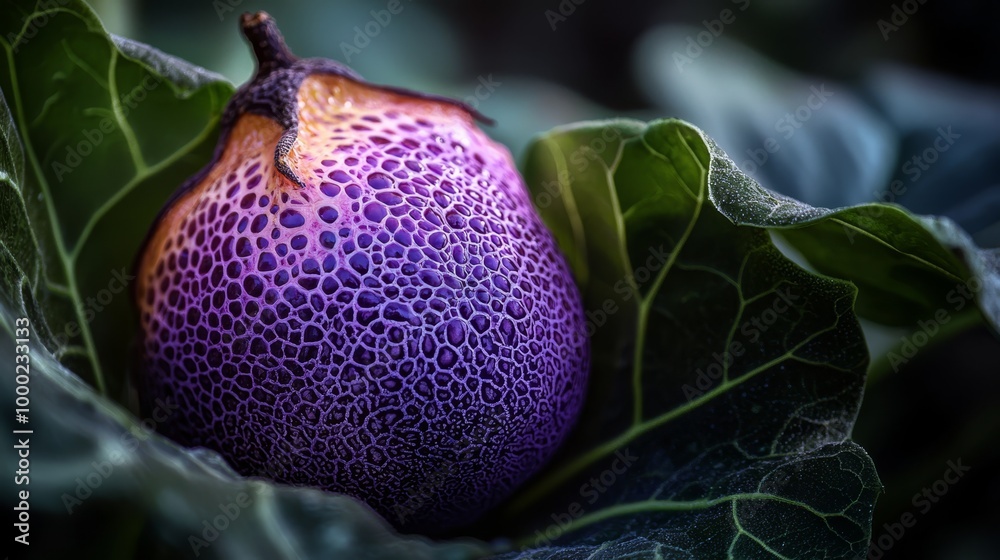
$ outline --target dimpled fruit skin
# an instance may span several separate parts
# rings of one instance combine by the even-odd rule
[[[274,170],[275,146],[282,129],[263,116],[244,114],[235,125],[224,154],[200,183],[172,204],[155,228],[140,268],[139,300],[144,336],[143,401],[170,395],[180,409],[157,428],[182,444],[217,449],[238,472],[345,493],[363,500],[398,527],[439,529],[468,523],[509,495],[548,460],[571,428],[583,402],[589,360],[581,300],[562,255],[537,215],[508,153],[485,136],[462,108],[367,88],[341,76],[310,76],[298,90],[298,136],[287,160],[303,183],[298,186]]]

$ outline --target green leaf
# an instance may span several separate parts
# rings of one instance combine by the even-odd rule
[[[557,460],[507,505],[498,519],[521,526],[527,549],[510,558],[658,557],[669,558],[858,558],[865,556],[870,536],[873,505],[881,487],[869,456],[849,439],[860,401],[869,357],[853,307],[856,291],[852,284],[806,272],[775,249],[765,228],[737,226],[712,203],[718,193],[737,194],[745,185],[719,176],[710,142],[696,128],[676,120],[647,124],[609,120],[559,129],[539,138],[529,152],[525,175],[541,209],[581,278],[595,358],[588,401],[573,437]]]
[[[916,216],[896,205],[873,203],[832,210],[813,207],[764,189],[740,171],[713,141],[707,140],[715,173],[710,181],[710,196],[717,208],[736,224],[777,229],[806,260],[822,273],[849,280],[859,287],[858,314],[882,324],[917,327],[918,321],[931,319],[941,310],[950,314],[980,314],[996,330],[1000,331],[1000,253],[995,249],[980,249],[958,225],[945,218]]]
[[[5,0],[1,4],[0,41],[4,62],[0,69],[0,87],[7,106],[3,115],[5,140],[2,244],[4,248],[6,286],[11,289],[19,276],[7,274],[12,266],[26,279],[26,288],[39,305],[39,338],[64,364],[107,394],[123,396],[128,353],[124,351],[134,331],[135,318],[129,295],[130,270],[135,253],[156,213],[177,186],[206,162],[214,146],[221,111],[234,88],[220,77],[135,42],[108,35],[90,9],[80,2],[41,3]]]

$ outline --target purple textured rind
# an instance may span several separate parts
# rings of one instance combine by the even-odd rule
[[[336,61],[320,58],[299,59],[288,53],[272,21],[268,21],[268,30],[274,33],[268,40],[276,42],[268,46],[285,54],[288,58],[279,66],[262,66],[258,60],[258,70],[253,79],[239,87],[229,101],[220,120],[220,135],[210,161],[195,174],[190,177],[173,192],[164,205],[154,223],[159,221],[175,202],[194,187],[202,182],[219,161],[233,127],[239,117],[249,113],[267,117],[279,123],[285,131],[275,155],[275,163],[279,171],[299,186],[303,186],[301,180],[281,162],[297,136],[298,125],[296,107],[296,98],[299,87],[304,79],[313,74],[340,76],[383,91],[452,105],[467,112],[477,120],[485,124],[493,124],[492,120],[462,101],[442,96],[413,91],[393,86],[373,84],[366,81],[354,70]],[[141,245],[134,268],[136,268],[153,231],[152,228]]]
[[[506,497],[547,462],[572,428],[584,398],[589,355],[581,300],[563,256],[533,208],[522,181],[504,150],[458,121],[427,120],[392,109],[379,115],[348,111],[310,125],[324,132],[299,139],[298,152],[314,157],[317,166],[301,177],[301,188],[277,189],[268,179],[270,159],[247,158],[216,183],[199,187],[200,201],[171,234],[161,259],[151,267],[145,303],[144,364],[140,387],[144,410],[150,414],[158,397],[173,397],[181,407],[157,429],[184,445],[209,447],[222,453],[238,472],[345,493],[360,498],[401,529],[432,532],[469,523]]]

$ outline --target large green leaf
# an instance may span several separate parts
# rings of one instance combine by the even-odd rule
[[[834,210],[813,207],[764,189],[740,171],[715,143],[708,140],[714,172],[709,189],[711,200],[721,212],[737,224],[775,228],[820,272],[852,281],[859,287],[858,310],[861,315],[883,324],[916,327],[917,322],[930,320],[942,310],[950,315],[980,314],[996,330],[1000,330],[1000,253],[995,249],[980,249],[963,230],[946,218],[915,216],[895,204],[870,203]]]
[[[803,271],[775,248],[764,228],[736,226],[714,206],[711,194],[741,190],[743,183],[719,180],[709,141],[696,129],[680,121],[636,122],[610,121],[563,128],[540,137],[529,153],[525,174],[538,204],[578,272],[586,303],[595,359],[588,402],[574,436],[556,462],[505,506],[498,519],[521,524],[527,549],[510,557],[527,558],[844,558],[864,556],[870,536],[872,510],[880,485],[870,458],[849,437],[859,406],[869,357],[853,307],[856,291],[852,284]]]
[[[33,299],[39,302],[39,339],[65,365],[103,391],[119,397],[123,394],[129,342],[135,321],[129,295],[130,272],[135,253],[156,213],[173,190],[208,159],[217,135],[217,121],[233,87],[222,78],[145,46],[108,35],[90,9],[78,1],[50,2],[0,1],[0,44],[4,60],[0,66],[0,85],[10,113],[3,115],[8,154],[4,161],[8,174],[4,192],[2,239],[7,287],[12,288],[22,274]],[[21,142],[24,150],[11,151],[11,145]]]

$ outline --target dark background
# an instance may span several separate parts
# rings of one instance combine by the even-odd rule
[[[252,72],[252,59],[237,30],[240,12],[266,9],[278,20],[292,49],[301,56],[323,56],[344,61],[373,81],[461,97],[474,96],[481,77],[499,85],[477,102],[480,110],[498,121],[490,132],[518,154],[532,135],[559,124],[594,118],[681,116],[706,129],[732,154],[759,144],[768,133],[754,123],[775,121],[763,111],[782,106],[795,109],[769,70],[749,70],[759,83],[732,83],[732,76],[703,72],[688,85],[685,73],[668,74],[674,89],[663,90],[649,77],[674,64],[669,48],[652,57],[639,55],[662,32],[679,41],[705,30],[703,21],[718,19],[725,8],[736,16],[692,63],[709,66],[708,56],[726,57],[733,45],[744,44],[781,67],[783,77],[801,75],[806,84],[830,83],[870,110],[804,124],[807,131],[792,141],[816,140],[829,147],[827,165],[840,171],[836,146],[847,134],[887,127],[894,156],[859,195],[840,195],[858,185],[866,166],[855,162],[855,173],[832,177],[816,168],[815,185],[808,186],[786,166],[772,165],[757,177],[764,185],[824,206],[867,201],[898,172],[910,148],[926,145],[927,132],[908,120],[966,109],[964,132],[978,126],[933,177],[922,182],[919,195],[897,201],[918,212],[948,215],[960,222],[982,245],[997,246],[1000,203],[998,100],[1000,33],[996,33],[1000,3],[961,1],[857,2],[780,0],[739,2],[719,0],[697,2],[566,0],[486,2],[401,0],[403,9],[347,61],[341,44],[355,42],[357,30],[373,19],[369,11],[386,9],[387,1],[295,2],[182,0],[133,2],[105,1],[94,5],[111,31],[148,43],[242,83]],[[997,338],[983,326],[949,337],[942,336],[899,371],[883,370],[870,383],[854,436],[874,458],[886,490],[876,506],[873,538],[883,536],[907,512],[915,514],[917,524],[892,541],[890,551],[869,558],[1000,559],[1000,475],[1000,370]],[[913,504],[912,498],[941,478],[951,459],[972,467],[926,514]],[[885,68],[902,68],[928,80],[896,83],[891,96],[872,84],[886,74]],[[872,329],[873,359],[893,346],[906,331]],[[701,122],[719,103],[747,107],[726,123]],[[885,39],[877,22],[892,19],[894,5],[914,12]],[[758,102],[760,87],[773,89],[776,98]],[[974,200],[977,214],[958,208]],[[869,113],[881,119],[877,127],[864,119]],[[691,92],[688,99],[677,98],[678,90]]]
[[[380,53],[358,55],[355,67],[370,79],[390,80],[392,75],[374,70],[386,62],[378,54],[423,61],[421,69],[431,69],[432,79],[473,84],[480,73],[527,77],[558,84],[614,111],[650,109],[651,103],[640,91],[631,62],[636,44],[646,31],[667,23],[698,24],[718,17],[720,10],[743,5],[727,0],[674,2],[650,0],[583,0],[561,2],[576,9],[552,29],[544,12],[560,12],[560,0],[488,2],[402,0],[401,24],[388,24],[372,48]],[[1000,36],[995,31],[1000,15],[1000,4],[970,0],[944,2],[911,0],[919,8],[900,29],[883,40],[876,21],[890,19],[893,4],[903,7],[906,2],[839,2],[828,0],[750,0],[749,5],[725,31],[727,38],[739,40],[793,70],[847,81],[858,76],[862,70],[878,62],[892,61],[921,67],[981,84],[1000,84]],[[253,62],[242,52],[230,50],[240,42],[235,30],[238,14],[263,8],[278,17],[291,46],[302,56],[323,56],[341,59],[339,43],[353,38],[353,27],[371,19],[367,11],[385,9],[387,1],[287,2],[240,0],[174,0],[170,2],[104,0],[93,3],[112,32],[142,39],[191,61],[224,74],[238,83],[249,77]],[[448,47],[460,49],[443,62],[435,56]],[[446,37],[434,35],[444,27]],[[408,12],[417,13],[410,22]]]

